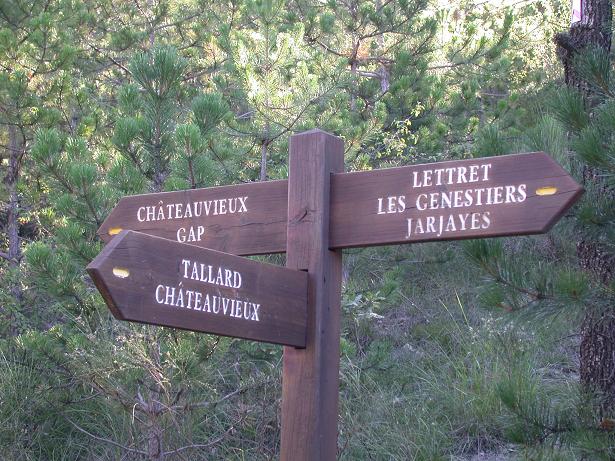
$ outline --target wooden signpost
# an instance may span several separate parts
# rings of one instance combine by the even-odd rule
[[[122,231],[86,268],[116,319],[126,320],[300,347],[305,347],[306,329],[307,273],[261,263],[244,258],[131,231]]]
[[[553,159],[543,152],[536,152],[466,160],[452,161],[360,172],[332,174],[330,184],[330,248],[334,249],[440,240],[534,234],[546,232],[577,199],[583,190]],[[239,255],[278,253],[286,251],[288,195],[288,180],[124,197],[97,231],[106,243],[121,230],[128,229]]]
[[[545,233],[582,194],[582,188],[544,152],[454,161],[344,174],[342,140],[318,129],[290,137],[289,180],[124,197],[99,229],[99,236],[109,244],[87,268],[116,318],[284,344],[281,449],[282,461],[335,460],[337,445],[341,279],[341,249],[387,244]],[[221,252],[243,255],[287,252],[287,268],[266,265]]]

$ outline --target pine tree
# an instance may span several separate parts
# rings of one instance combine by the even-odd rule
[[[28,193],[34,179],[29,172],[31,150],[34,133],[37,127],[64,124],[63,111],[67,109],[67,100],[71,99],[71,79],[67,72],[78,60],[79,51],[74,45],[79,39],[84,19],[84,10],[81,2],[68,2],[54,1],[47,4],[15,0],[0,4],[0,124],[3,128],[1,135],[3,151],[0,161],[6,166],[0,194],[8,199],[4,212],[7,220],[1,224],[6,230],[6,240],[1,241],[0,256],[8,265],[0,264],[0,273],[10,281],[7,294],[0,293],[5,315],[30,317],[31,313],[24,302],[23,288],[20,275],[24,238],[33,238],[35,234],[35,213],[28,213],[34,204],[29,201]]]
[[[50,220],[54,227],[53,238],[28,246],[26,257],[28,274],[35,280],[36,293],[58,306],[53,315],[64,325],[47,332],[35,333],[16,349],[40,359],[52,350],[58,352],[47,359],[49,368],[61,367],[64,371],[61,381],[74,392],[55,404],[65,406],[60,413],[61,422],[81,445],[86,439],[102,442],[84,450],[88,457],[104,456],[115,458],[132,453],[159,460],[168,455],[213,447],[226,437],[228,427],[238,420],[231,414],[215,413],[219,420],[194,431],[198,420],[231,397],[248,390],[242,386],[242,376],[232,370],[216,375],[210,367],[213,354],[228,347],[230,341],[153,327],[122,324],[111,319],[106,307],[84,275],[84,267],[101,248],[95,233],[102,220],[122,194],[206,185],[216,175],[215,164],[207,159],[206,148],[229,109],[216,94],[195,94],[182,80],[187,64],[171,47],[156,47],[137,55],[128,65],[134,80],[120,89],[118,117],[112,142],[118,153],[92,150],[83,137],[67,134],[55,129],[39,130],[32,154],[50,191],[49,197],[55,211]],[[80,411],[79,400],[84,392],[94,394],[87,412]],[[96,417],[102,413],[112,415],[110,427],[102,426]],[[129,429],[119,435],[112,432],[125,426]],[[225,380],[233,381],[237,392],[233,392]],[[227,388],[227,398],[217,393]]]
[[[615,258],[614,238],[607,226],[612,223],[612,204],[615,197],[615,189],[612,182],[612,156],[608,148],[609,128],[609,109],[612,97],[610,80],[612,67],[608,57],[611,48],[612,26],[612,6],[609,0],[590,0],[582,2],[581,21],[572,24],[569,32],[559,34],[556,40],[564,68],[566,86],[572,91],[579,91],[583,99],[570,92],[557,109],[560,117],[579,138],[575,146],[575,151],[585,163],[583,167],[583,180],[595,207],[586,207],[581,217],[585,222],[576,248],[580,266],[591,273],[605,285],[614,281],[612,268]],[[589,310],[583,322],[580,356],[581,362],[581,382],[590,389],[603,394],[602,410],[608,412],[615,408],[615,357],[612,345],[615,341],[615,319],[612,313],[613,301],[611,296],[611,303],[596,311]],[[591,231],[587,233],[588,215],[596,219]],[[588,116],[583,116],[586,110],[583,106],[591,108],[598,105]],[[607,225],[605,233],[600,224]]]
[[[317,54],[303,42],[302,25],[287,18],[285,0],[261,0],[247,3],[242,20],[245,26],[232,32],[224,45],[229,61],[225,67],[230,76],[230,82],[220,82],[219,89],[229,95],[232,108],[236,115],[229,127],[238,147],[247,154],[246,165],[248,171],[258,165],[258,178],[263,182],[269,177],[284,176],[288,138],[294,132],[315,127],[330,114],[329,104],[339,86],[338,78],[331,70],[321,67]],[[247,173],[249,180],[255,175]]]
[[[589,389],[602,395],[601,413],[611,414],[615,407],[615,362],[612,337],[615,331],[615,318],[613,313],[615,280],[615,234],[614,230],[615,218],[615,160],[611,146],[615,101],[612,95],[612,62],[602,49],[588,50],[575,61],[581,75],[585,76],[583,84],[595,91],[605,92],[603,101],[587,113],[581,95],[571,90],[558,100],[554,110],[573,136],[573,150],[581,162],[580,168],[586,190],[586,196],[579,211],[578,233],[576,251],[579,264],[598,284],[602,285],[603,303],[598,309],[589,309],[583,321],[580,351],[581,381]]]
[[[10,199],[15,184],[19,212],[10,214],[5,234],[0,234],[0,296],[4,331],[12,333],[0,339],[0,446],[6,459],[272,459],[278,449],[279,348],[114,321],[83,269],[103,247],[94,232],[121,195],[176,190],[286,176],[287,138],[292,132],[319,126],[346,138],[348,168],[355,169],[515,150],[514,137],[530,118],[528,109],[545,72],[528,64],[533,50],[517,26],[520,15],[481,1],[459,0],[439,11],[429,2],[362,0],[343,2],[236,0],[225,2],[150,0],[127,2],[118,0],[29,2],[14,0],[0,4],[0,114],[3,176],[16,170],[9,154],[23,152],[16,183],[9,179],[0,190],[0,200],[7,211],[16,209]],[[470,250],[495,283],[486,285],[483,300],[508,311],[557,312],[562,305],[582,310],[610,299],[590,275],[579,274],[570,244],[581,231],[605,245],[611,240],[605,229],[613,227],[604,193],[588,190],[592,198],[581,209],[582,223],[573,229],[571,218],[549,238],[485,244]],[[381,270],[382,251],[402,261],[410,247],[354,251],[350,259],[360,268],[345,292],[353,316],[353,340],[341,342],[359,365],[351,364],[360,395],[378,386],[383,364],[394,369],[394,347],[372,335],[389,305],[402,304],[401,289],[407,275],[399,266],[385,272],[385,287],[372,288]],[[573,434],[599,439],[598,450],[580,451],[588,458],[609,454],[608,415],[596,425],[595,415],[585,415],[580,393],[564,408],[556,408],[521,379],[514,387],[500,386],[501,399],[514,419],[511,433],[529,427],[524,443],[580,444]],[[604,162],[611,154],[599,146],[610,144],[608,106],[585,110],[582,105],[570,122],[554,108],[521,142],[529,148],[546,148],[569,163],[567,131],[574,141],[574,150],[588,159],[599,176],[610,171]],[[363,432],[349,416],[348,453],[364,455]],[[393,456],[413,450],[388,450],[394,430],[375,456]],[[510,246],[531,254],[525,267],[510,256]],[[543,255],[558,256],[557,270],[540,263]],[[362,387],[360,374],[369,367],[373,386]],[[425,459],[443,455],[431,446]],[[408,411],[395,395],[395,407]],[[446,259],[456,246],[446,245]]]
[[[324,128],[343,136],[353,169],[367,168],[371,156],[359,150],[375,143],[394,122],[417,117],[412,115],[423,102],[419,100],[419,92],[429,92],[429,79],[426,74],[427,64],[434,48],[437,21],[426,14],[427,2],[356,0],[338,3],[321,3],[308,0],[294,0],[292,11],[304,26],[304,38],[306,43],[321,54],[326,65],[335,69],[346,81],[344,93],[338,93],[334,99],[335,109]]]
[[[533,129],[527,131],[522,144],[525,149],[548,151],[583,182],[586,192],[579,206],[545,239],[533,239],[516,246],[515,253],[524,257],[509,254],[500,241],[476,241],[467,245],[468,253],[488,274],[489,283],[484,286],[483,297],[485,304],[509,311],[522,313],[548,322],[552,315],[573,315],[574,321],[581,319],[581,336],[579,353],[580,385],[575,398],[576,404],[564,411],[548,404],[543,397],[525,399],[522,391],[511,384],[503,392],[504,403],[524,422],[530,421],[537,431],[532,443],[555,440],[592,459],[613,459],[613,437],[610,433],[615,409],[615,363],[613,349],[615,290],[613,273],[615,248],[615,226],[614,183],[615,158],[611,144],[615,115],[614,87],[612,81],[613,64],[606,50],[592,42],[597,33],[582,24],[572,26],[575,37],[588,39],[584,47],[575,48],[573,56],[566,62],[567,86],[551,96],[548,106],[549,111]]]

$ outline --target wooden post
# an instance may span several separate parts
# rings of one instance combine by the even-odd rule
[[[291,136],[289,167],[287,245],[287,267],[308,271],[308,310],[306,348],[285,347],[283,359],[281,461],[327,461],[336,459],[338,407],[340,318],[342,256],[340,250],[334,251],[329,250],[330,174],[343,171],[343,140],[318,129]]]

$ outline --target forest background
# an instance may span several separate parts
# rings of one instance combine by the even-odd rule
[[[395,0],[231,0],[213,3],[205,0],[0,0],[0,415],[0,458],[10,460],[253,460],[276,459],[279,451],[281,347],[115,321],[83,269],[103,247],[95,231],[122,195],[286,178],[289,135],[317,127],[344,138],[347,171],[540,150],[550,154],[585,186],[586,196],[545,236],[409,245],[344,251],[343,308],[338,456],[348,460],[615,460],[614,181],[615,91],[611,76],[611,3],[606,0],[586,0],[574,25],[568,0]],[[283,265],[280,255],[256,258]]]

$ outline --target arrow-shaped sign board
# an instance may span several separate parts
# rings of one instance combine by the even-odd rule
[[[334,175],[331,185],[331,247],[342,248],[417,242],[534,234],[547,232],[582,193],[583,189],[549,155],[538,152],[467,160],[434,163],[404,167]]]
[[[304,348],[306,339],[307,273],[259,262],[236,256],[131,231],[123,231],[89,264],[87,270],[115,317],[119,319],[268,342]]]
[[[209,248],[237,255],[247,255],[285,252],[288,181],[282,180],[207,188],[128,196],[123,197],[100,227],[98,233],[104,242],[108,242],[123,230],[132,230],[202,247]]]
[[[540,152],[425,164],[361,172],[333,174],[331,178],[330,249],[428,241],[545,233],[580,196],[582,189],[548,154]],[[276,181],[124,197],[101,226],[98,233],[105,242],[122,230],[129,229],[203,247],[240,255],[286,252],[287,200],[288,180]]]

